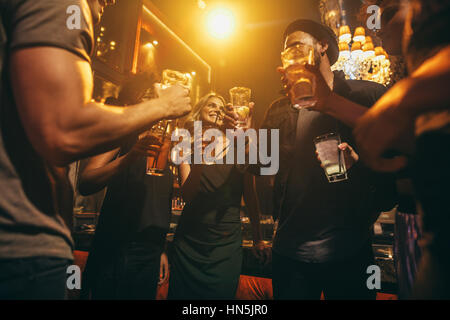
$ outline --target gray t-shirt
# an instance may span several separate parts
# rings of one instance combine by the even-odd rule
[[[86,0],[0,0],[0,65],[1,77],[0,88],[1,92],[0,103],[0,259],[10,259],[42,256],[72,259],[73,242],[69,228],[73,209],[73,191],[67,175],[68,169],[50,165],[41,158],[33,148],[24,130],[18,114],[10,80],[10,57],[14,51],[26,48],[47,46],[60,48],[69,51],[86,61],[90,62],[90,55],[93,49],[93,30],[91,13]],[[80,28],[70,30],[67,25],[67,21],[76,22],[77,17],[71,15],[79,13]]]

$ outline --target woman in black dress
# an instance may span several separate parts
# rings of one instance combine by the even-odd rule
[[[186,164],[180,164],[180,172],[183,197],[186,204],[178,224],[170,256],[171,270],[168,299],[231,299],[235,297],[241,271],[242,262],[240,209],[242,195],[251,195],[251,176],[245,177],[243,171],[233,164]],[[201,120],[203,127],[220,127],[226,102],[222,97],[212,93],[202,98],[195,107],[193,113],[188,122],[188,126],[192,127],[193,121]],[[254,198],[246,197],[246,201],[252,221],[255,247],[262,243],[259,227],[259,215]],[[250,187],[245,189],[244,184]]]

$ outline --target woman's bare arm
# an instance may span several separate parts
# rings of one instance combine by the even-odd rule
[[[188,203],[193,201],[199,190],[200,186],[200,182],[202,170],[202,165],[197,165],[181,164],[179,168],[181,179],[181,185],[183,200]]]
[[[115,176],[123,170],[131,161],[129,154],[124,155],[112,161],[119,151],[119,149],[116,149],[90,158],[88,163],[81,174],[79,189],[80,193],[85,196],[93,194],[100,191],[108,185]]]

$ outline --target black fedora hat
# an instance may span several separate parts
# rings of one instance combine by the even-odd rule
[[[289,24],[285,31],[283,36],[283,40],[292,33],[298,31],[302,31],[309,34],[315,38],[319,41],[326,41],[328,44],[327,54],[330,61],[330,65],[332,65],[338,60],[339,54],[339,49],[337,40],[336,36],[332,30],[328,27],[320,23],[316,22],[312,20],[304,19],[299,19]]]

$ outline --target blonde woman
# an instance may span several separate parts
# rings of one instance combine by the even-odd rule
[[[189,164],[180,164],[180,173],[183,198],[186,203],[178,225],[170,256],[171,270],[168,299],[234,299],[239,280],[242,262],[240,208],[243,194],[252,222],[255,245],[261,244],[261,233],[259,227],[259,212],[251,187],[251,176],[247,177],[235,164]],[[221,128],[224,116],[225,100],[219,95],[212,93],[199,100],[185,126],[192,129],[194,121],[202,121],[202,126],[209,128],[213,127]]]

